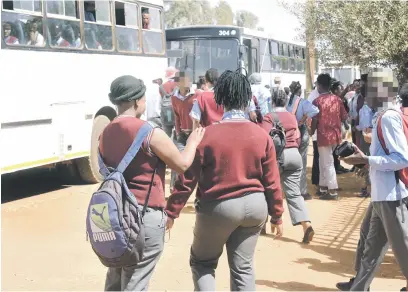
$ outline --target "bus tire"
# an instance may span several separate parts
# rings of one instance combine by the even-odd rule
[[[88,157],[81,158],[77,160],[77,166],[80,176],[82,180],[88,183],[97,183],[102,181],[103,179],[102,175],[99,172],[99,167],[97,154],[98,152],[99,138],[101,134],[107,125],[111,122],[109,118],[103,115],[99,115],[94,119],[92,132],[91,139],[91,143],[90,156]]]

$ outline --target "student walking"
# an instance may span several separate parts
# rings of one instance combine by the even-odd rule
[[[145,227],[145,246],[142,260],[134,266],[119,268],[109,268],[106,279],[105,291],[136,291],[147,290],[149,281],[163,250],[165,230],[167,216],[164,210],[165,204],[164,188],[165,182],[165,172],[166,164],[178,173],[182,173],[189,168],[193,161],[196,149],[204,134],[204,129],[198,129],[190,136],[184,151],[180,153],[166,133],[159,128],[154,128],[144,142],[141,148],[124,173],[125,180],[130,190],[134,195],[139,205],[144,206],[149,187],[151,187],[150,197],[145,215],[143,218]],[[140,119],[146,108],[145,86],[143,81],[132,76],[123,76],[114,80],[111,85],[109,97],[112,103],[117,106],[119,115],[106,127],[100,138],[99,150],[104,163],[108,167],[116,168],[135,139],[138,132],[147,122]]]
[[[319,109],[315,106],[309,101],[301,98],[302,88],[300,82],[292,82],[291,86],[290,84],[291,94],[288,103],[286,107],[287,111],[295,115],[298,123],[300,134],[300,141],[299,151],[302,158],[302,171],[300,179],[300,190],[301,194],[305,200],[309,200],[313,197],[308,193],[307,182],[307,156],[310,137],[307,127],[306,123],[307,119],[311,119],[319,113]]]
[[[334,166],[333,152],[336,146],[340,144],[342,140],[341,131],[341,123],[345,121],[348,117],[344,107],[343,103],[339,97],[330,93],[329,91],[331,82],[331,77],[327,74],[320,74],[317,79],[317,88],[320,96],[314,100],[313,104],[319,109],[319,114],[313,118],[311,131],[312,135],[317,129],[317,143],[319,155],[319,169],[320,173],[319,178],[320,193],[321,193],[320,199],[327,200],[336,200],[338,197],[337,191],[338,187],[336,173]]]
[[[193,106],[190,115],[193,120],[193,129],[194,129],[200,126],[202,127],[206,127],[212,124],[221,120],[224,112],[223,108],[221,106],[217,105],[214,99],[214,87],[216,84],[219,77],[218,71],[215,69],[210,69],[205,73],[206,86],[209,90],[196,94]]]
[[[228,70],[221,75],[214,89],[216,105],[223,106],[225,111],[221,121],[207,127],[205,136],[198,148],[193,165],[188,171],[178,177],[174,190],[167,203],[166,211],[170,219],[168,228],[171,228],[173,219],[177,218],[198,183],[196,203],[196,220],[190,258],[190,264],[192,271],[195,291],[215,291],[215,268],[226,244],[230,274],[231,291],[254,291],[256,287],[253,266],[254,254],[258,238],[268,212],[271,217],[271,226],[272,232],[276,231],[278,236],[282,235],[281,218],[283,210],[279,171],[273,141],[260,127],[246,119],[244,111],[253,96],[248,79],[238,71],[233,72]]]
[[[406,286],[401,291],[408,289],[408,226],[407,222],[408,216],[408,191],[407,187],[408,181],[408,145],[407,141],[408,135],[408,84],[403,85],[400,92],[403,107],[402,112],[388,108],[396,94],[398,86],[391,69],[375,69],[367,78],[368,88],[366,98],[368,106],[374,109],[383,108],[386,109],[378,113],[374,120],[371,139],[370,156],[365,155],[361,150],[356,147],[356,153],[342,160],[351,165],[365,164],[370,168],[372,212],[369,229],[359,270],[351,286],[351,291],[366,291],[372,282],[375,273],[382,259],[382,253],[389,242],[402,272],[406,279]]]
[[[279,120],[285,130],[286,140],[286,147],[285,145],[283,164],[280,168],[281,183],[288,204],[288,208],[292,223],[293,226],[302,225],[303,229],[303,243],[308,243],[313,239],[314,233],[303,196],[301,195],[300,186],[303,165],[301,156],[299,152],[300,138],[300,133],[298,128],[298,124],[294,115],[286,110],[286,95],[282,90],[278,90],[277,94],[275,94],[272,100],[273,112],[266,115],[261,125],[262,128],[269,134],[275,122],[275,118]]]

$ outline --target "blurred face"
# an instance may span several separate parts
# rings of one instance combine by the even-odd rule
[[[5,25],[3,26],[4,32],[4,37],[6,37],[10,36],[11,32],[11,26],[9,25]]]
[[[340,96],[342,92],[344,89],[342,85],[340,85],[335,89],[336,90],[332,93],[338,96]]]
[[[142,21],[143,25],[148,25],[149,23],[149,21],[150,15],[146,13],[145,13],[143,14],[142,15]]]
[[[382,68],[378,68],[369,74],[367,80],[367,87],[366,97],[367,105],[372,108],[375,109],[383,108],[387,107],[387,104],[391,104],[398,93],[398,83],[391,70]]]
[[[30,27],[30,32],[37,32],[38,28],[38,24],[36,23],[32,23]]]

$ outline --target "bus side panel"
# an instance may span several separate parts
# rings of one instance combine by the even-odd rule
[[[154,57],[96,54],[84,54],[73,52],[49,52],[13,50],[1,50],[1,56],[2,68],[20,68],[20,70],[0,70],[0,78],[4,81],[3,94],[3,99],[5,106],[1,106],[0,113],[2,126],[1,137],[1,152],[4,157],[1,161],[1,168],[3,173],[89,155],[93,120],[100,109],[107,107],[116,109],[110,102],[108,97],[111,82],[116,78],[123,75],[132,75],[143,80],[147,88],[147,96],[157,89],[153,85],[152,80],[163,76],[166,66],[166,57]]]

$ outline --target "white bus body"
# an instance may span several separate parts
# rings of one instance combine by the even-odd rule
[[[88,42],[83,34],[84,20],[84,2],[74,2],[79,12],[77,19],[81,35],[82,45],[78,48],[56,48],[50,46],[50,38],[44,36],[45,42],[43,47],[16,45],[8,45],[3,36],[2,40],[0,77],[3,83],[2,90],[3,105],[0,110],[1,128],[1,170],[2,174],[60,162],[74,160],[82,178],[89,182],[96,182],[102,178],[98,175],[96,154],[99,135],[107,124],[117,115],[116,108],[109,101],[110,84],[116,78],[122,75],[131,75],[143,79],[147,88],[146,99],[158,93],[157,87],[152,80],[163,76],[167,63],[164,44],[163,17],[160,17],[159,29],[151,33],[162,32],[161,52],[147,53],[139,47],[139,51],[123,51],[118,48],[119,41],[113,41],[111,50],[87,50]],[[108,5],[112,24],[112,40],[115,40],[115,32],[118,22],[115,23],[115,9],[123,8],[126,13],[134,13],[134,17],[139,20],[141,15],[140,8],[148,8],[152,11],[157,10],[162,16],[163,1],[156,0],[143,2],[129,1],[108,1]],[[46,27],[50,18],[45,15],[46,8],[42,7],[40,14],[20,10],[10,11],[2,7],[2,25],[7,21],[14,24],[17,17],[37,18],[41,17],[43,29],[41,34],[47,34]],[[139,34],[140,47],[145,38],[140,35],[146,31],[133,26],[127,30]],[[97,11],[95,24],[99,25]],[[60,17],[59,20],[63,21],[68,18]],[[44,0],[43,7],[48,4]]]

